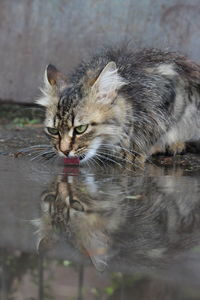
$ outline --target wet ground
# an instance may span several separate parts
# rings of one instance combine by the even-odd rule
[[[64,165],[63,161],[40,160],[36,153],[14,155],[19,148],[40,144],[46,144],[39,118],[33,117],[38,121],[30,125],[30,119],[23,121],[20,115],[15,123],[9,116],[6,120],[5,114],[1,117],[0,132],[0,184],[1,196],[0,205],[1,209],[0,226],[0,294],[2,300],[7,299],[21,300],[26,299],[48,299],[127,300],[131,299],[196,300],[200,298],[200,154],[189,153],[172,157],[160,156],[147,163],[144,172],[133,172],[126,170],[101,167],[91,168]]]

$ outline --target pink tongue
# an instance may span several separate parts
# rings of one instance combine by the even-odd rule
[[[64,163],[70,165],[78,165],[80,162],[79,158],[75,157],[71,157],[73,158],[64,158]]]

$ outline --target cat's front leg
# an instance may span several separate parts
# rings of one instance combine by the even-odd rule
[[[162,146],[157,145],[152,147],[150,151],[150,155],[155,155],[161,153],[167,153],[173,155],[180,154],[184,152],[185,152],[186,146],[185,142],[181,142],[180,141],[173,143],[167,146],[160,145]]]
[[[174,155],[183,153],[185,150],[186,146],[185,142],[178,142],[174,143],[168,146],[167,148],[167,152],[169,152],[169,153]]]
[[[127,151],[123,153],[123,161],[125,164],[127,168],[132,169],[138,169],[143,170],[144,168],[145,162],[147,158],[147,155],[144,153],[135,153],[127,152]]]

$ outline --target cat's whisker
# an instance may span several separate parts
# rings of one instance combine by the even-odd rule
[[[123,161],[133,166],[134,167],[136,167],[142,170],[143,172],[144,168],[143,168],[138,164],[135,162],[134,163],[127,159],[121,158],[120,156],[114,155],[110,153],[107,153],[98,151],[98,154],[102,154],[106,157],[104,158],[107,159],[107,157],[111,156],[113,159],[113,157],[118,159],[119,161]],[[116,161],[115,159],[115,163],[117,163]],[[128,171],[128,168],[127,169]]]
[[[140,155],[142,154],[136,151],[131,151],[126,148],[122,146],[118,146],[116,147],[120,148],[125,151],[131,154],[132,155],[136,154]],[[149,159],[147,156],[146,161],[148,161],[155,165],[150,159],[150,157]]]
[[[55,152],[53,152],[50,157],[47,157],[47,161],[48,159],[49,161],[53,159],[54,161],[58,159],[59,159],[59,158]]]
[[[133,162],[130,160],[126,158],[123,158],[114,154],[117,154],[112,150],[112,152],[110,152],[111,149],[108,149],[107,145],[110,146],[109,144],[105,144],[101,144],[101,146],[103,145],[103,147],[100,147],[100,149],[97,150],[94,157],[92,157],[93,161],[95,156],[96,158],[101,155],[102,155],[101,158],[103,158],[104,162],[106,160],[108,160],[114,163],[114,164],[118,164],[121,168],[123,166],[118,162],[123,161],[129,164],[142,170],[144,170],[137,162]],[[130,154],[134,157],[134,153],[133,153],[127,149],[123,148]],[[78,151],[76,152],[78,153],[87,148],[82,148],[81,147],[81,151]],[[103,152],[102,150],[103,150],[102,148],[109,151]],[[102,159],[101,161],[99,157],[99,159],[102,164]],[[116,146],[119,147],[121,150],[121,147],[120,146]],[[91,147],[90,149],[92,149]],[[114,153],[112,153],[113,151]]]
[[[15,153],[18,154],[22,154],[20,153],[28,154],[33,155],[31,154],[37,153],[42,151],[46,151],[48,148],[49,150],[52,149],[52,146],[48,145],[34,145],[36,146],[31,146],[26,148],[20,149]]]
[[[113,145],[113,146],[121,149],[127,152],[133,156],[133,158],[135,154],[141,155],[140,153],[135,151],[131,152],[131,151],[124,147],[116,146],[118,145]],[[120,158],[122,157],[118,156],[120,161],[121,160],[128,162],[127,163],[134,165],[132,166],[136,166],[142,170],[144,170],[144,168],[143,168],[138,164],[135,162],[134,163],[128,159]],[[110,155],[110,153],[113,157],[115,153],[114,150],[106,147],[104,147],[107,151],[108,149],[108,153],[105,154]],[[110,151],[111,150],[114,152],[114,153],[113,155]],[[111,146],[108,144],[103,144],[101,145],[106,145]],[[116,155],[115,157],[117,157]]]
[[[52,162],[53,161],[54,163],[57,157],[56,153],[52,153],[52,155],[50,156],[45,157],[41,157],[40,161],[41,160],[45,160],[46,165],[47,164]]]
[[[52,147],[48,144],[43,144],[39,145],[35,145],[20,149],[21,151],[25,151],[30,149],[39,148],[45,148]]]
[[[101,157],[106,161],[110,161],[114,163],[115,164],[119,165],[121,167],[119,168],[124,168],[128,171],[133,172],[133,170],[129,168],[125,165],[125,166],[121,164],[117,161],[113,159],[113,156],[112,159],[106,154],[105,155],[101,153],[96,154]],[[134,166],[135,168],[135,165]],[[138,167],[139,169],[139,166]]]
[[[115,157],[116,152],[114,150],[107,147],[101,147],[99,148],[104,148],[104,149],[109,151],[104,154],[110,155],[110,153],[113,157],[114,155]],[[123,148],[120,147],[120,146],[116,147],[122,149],[126,151],[134,157],[135,153],[133,153],[127,149]],[[119,156],[116,156],[117,157],[122,160],[123,158]],[[127,161],[131,162],[131,161],[127,159]]]
[[[99,167],[101,168],[103,166],[99,165],[95,160],[95,158],[99,160],[104,166],[105,168],[105,163],[99,158],[95,156],[98,156],[97,152],[94,157],[93,157],[88,160],[92,160],[94,163],[98,164]],[[80,152],[84,151],[82,150],[87,150],[85,149],[87,148],[83,147],[76,152],[77,155],[81,153]],[[94,149],[92,148],[90,147],[90,149]]]
[[[106,160],[105,159],[101,159],[98,153],[96,153],[95,158],[96,159],[100,162],[100,167],[106,170],[107,165],[106,164]]]
[[[108,149],[110,151],[111,150],[112,151],[114,150],[110,147],[114,147],[120,149],[121,149],[131,154],[132,155],[136,154],[141,155],[141,153],[137,152],[138,151],[128,149],[122,146],[115,145],[105,144],[102,143],[101,145],[104,146],[110,146],[105,149]]]
[[[100,169],[101,167],[97,161],[96,162],[95,157],[90,158],[90,159],[93,163],[94,161],[94,165],[95,163]]]
[[[53,156],[57,154],[52,150],[50,151],[43,151],[38,154],[32,158],[31,157],[31,161],[32,161],[40,157],[44,158],[45,159],[49,158],[46,156],[45,158],[45,155],[52,154]]]
[[[119,165],[121,167],[123,166],[118,162],[116,160],[112,159],[111,158],[106,155],[108,154],[104,155],[106,154],[98,151],[99,152],[95,153],[104,159],[112,162],[115,164]]]
[[[92,159],[91,158],[85,162],[88,164],[89,167],[89,169],[91,164],[93,169],[94,167],[94,163]]]
[[[42,149],[41,148],[40,153],[52,153],[50,152],[54,153],[52,152],[56,153],[55,152],[52,147],[48,149],[46,148],[47,149]],[[33,152],[33,155],[36,151],[37,152],[40,150],[37,151],[37,150]]]
[[[115,165],[119,165],[119,166],[122,170],[124,167],[124,169],[132,172],[134,171],[128,168],[128,167],[123,165],[119,163],[115,160],[114,160],[112,156],[112,159],[109,157],[102,154],[97,154],[99,155],[106,161],[110,161],[114,163]]]
[[[85,163],[90,169],[90,165],[89,161],[86,161]]]
[[[96,154],[95,158],[98,159],[105,169],[106,169],[105,160],[104,161],[100,158],[98,154]]]

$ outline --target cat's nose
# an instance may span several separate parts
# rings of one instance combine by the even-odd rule
[[[60,142],[60,147],[59,145],[60,150],[64,155],[68,156],[70,151],[71,139],[66,135],[64,136],[63,136]]]
[[[69,156],[69,152],[71,151],[68,150],[63,151],[61,152],[68,157]]]

